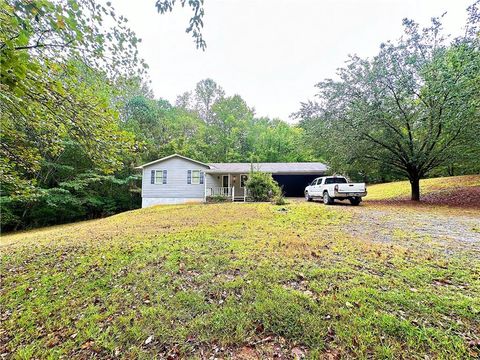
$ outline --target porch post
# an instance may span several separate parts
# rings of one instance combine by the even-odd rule
[[[206,204],[207,200],[207,175],[204,171],[204,201]]]
[[[234,186],[232,186],[232,202],[234,202]]]

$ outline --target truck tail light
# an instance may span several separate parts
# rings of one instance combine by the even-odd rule
[[[337,191],[338,191],[338,184],[334,186],[334,190]]]

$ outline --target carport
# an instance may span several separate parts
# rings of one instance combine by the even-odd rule
[[[274,180],[278,183],[287,197],[300,197],[304,196],[304,191],[307,185],[308,185],[316,178],[324,174],[295,174],[273,175]]]

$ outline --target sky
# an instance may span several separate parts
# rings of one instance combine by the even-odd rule
[[[164,98],[173,103],[178,95],[193,89],[199,80],[213,78],[229,95],[240,94],[249,106],[255,108],[256,115],[292,121],[289,116],[300,108],[300,102],[313,98],[316,92],[314,85],[326,78],[335,78],[336,69],[343,65],[349,54],[356,54],[362,57],[374,56],[382,42],[399,38],[402,33],[402,19],[408,17],[426,26],[432,16],[441,16],[445,11],[444,26],[446,33],[459,34],[466,22],[466,9],[474,0],[205,0],[204,37],[208,45],[205,52],[197,49],[190,35],[185,32],[191,12],[177,5],[172,13],[161,15],[157,13],[154,0],[111,0],[117,11],[129,19],[129,26],[142,40],[138,50],[150,67],[149,75],[155,96]]]

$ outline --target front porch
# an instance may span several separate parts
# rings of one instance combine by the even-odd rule
[[[244,174],[209,174],[207,173],[205,177],[205,201],[212,197],[223,198],[227,201],[241,201],[245,202],[248,201],[248,190],[245,185],[248,175]]]

